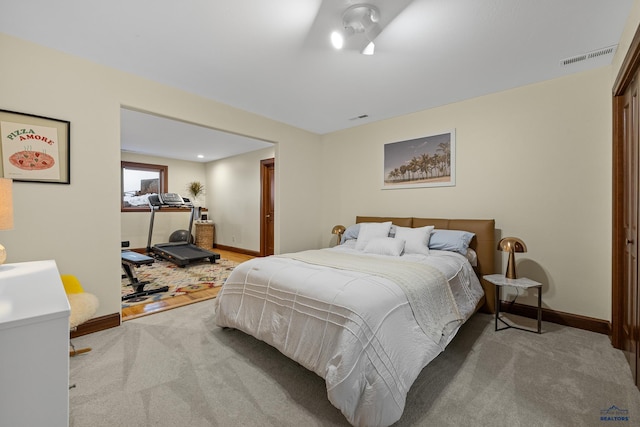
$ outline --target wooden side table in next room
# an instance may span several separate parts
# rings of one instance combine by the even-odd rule
[[[504,274],[495,274],[491,275],[485,275],[483,278],[496,286],[495,299],[495,331],[511,328],[532,332],[536,332],[541,335],[542,310],[541,303],[542,284],[540,283],[524,277],[513,279],[506,278]],[[538,295],[537,314],[537,331],[516,326],[505,321],[500,315],[501,288],[504,286],[509,286],[521,289],[537,288]],[[502,322],[505,326],[501,328],[498,328],[498,321]]]

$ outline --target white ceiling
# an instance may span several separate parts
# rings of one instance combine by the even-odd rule
[[[329,42],[329,33],[341,25],[341,13],[355,1],[339,0],[120,0],[100,1],[74,0],[0,0],[0,28],[2,32],[157,81],[316,133],[322,134],[611,64],[612,53],[562,67],[561,60],[616,45],[634,0],[368,0],[379,8],[381,17],[397,15],[376,39],[376,55],[366,56],[353,51],[334,51]],[[141,138],[145,131],[128,127],[145,126],[142,114],[124,111],[123,148],[149,149]],[[150,141],[152,150],[163,146],[161,134]],[[136,141],[129,140],[128,134],[136,135]]]
[[[221,159],[272,146],[271,143],[183,122],[129,109],[121,108],[121,149],[130,152],[198,162],[208,162]]]

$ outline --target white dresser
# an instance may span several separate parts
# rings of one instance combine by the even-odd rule
[[[69,321],[70,309],[55,261],[50,260],[0,265],[0,426],[22,427],[49,426],[68,426],[69,420]]]

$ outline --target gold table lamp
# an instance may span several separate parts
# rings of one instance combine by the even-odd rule
[[[527,248],[525,244],[521,239],[514,237],[505,237],[499,241],[497,248],[499,251],[509,252],[508,261],[505,277],[511,279],[516,279],[517,277],[516,273],[515,256],[515,252],[527,252]]]
[[[341,241],[342,234],[344,233],[346,229],[344,226],[340,225],[335,225],[332,230],[332,234],[338,235],[337,236],[337,245],[339,245]]]

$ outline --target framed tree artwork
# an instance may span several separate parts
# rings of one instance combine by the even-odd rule
[[[427,187],[455,186],[455,129],[446,132],[403,141],[384,144],[383,189],[399,189],[404,188]]]

